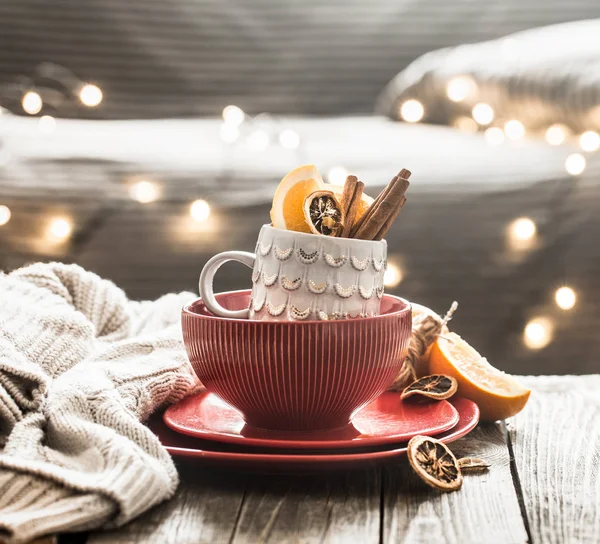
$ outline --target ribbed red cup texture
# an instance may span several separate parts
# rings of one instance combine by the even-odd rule
[[[353,414],[384,392],[401,369],[411,335],[412,317],[410,305],[400,298],[384,295],[380,315],[375,317],[334,321],[276,322],[220,318],[210,313],[199,299],[182,310],[183,338],[192,367],[207,389],[241,412],[247,424],[265,429],[286,430],[324,430],[348,425]],[[224,308],[235,310],[247,307],[250,301],[251,290],[217,294],[217,299]]]

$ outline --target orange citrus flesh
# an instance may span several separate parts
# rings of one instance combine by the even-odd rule
[[[493,421],[509,418],[521,411],[526,404],[530,395],[530,391],[511,376],[495,368],[473,348],[455,333],[446,333],[436,341],[433,345],[429,359],[429,373],[434,374],[442,374],[454,377],[458,383],[458,395],[465,397],[477,403],[480,409],[482,420]]]
[[[294,169],[284,177],[275,191],[271,213],[271,219],[273,226],[277,228],[309,233],[311,232],[310,228],[304,217],[303,205],[307,196],[316,191],[324,189],[324,183],[315,165],[306,165]]]

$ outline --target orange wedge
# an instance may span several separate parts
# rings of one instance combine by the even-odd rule
[[[359,220],[373,202],[375,200],[367,194],[363,193],[360,201],[355,219],[355,222]],[[344,188],[343,186],[331,184],[325,184],[325,189],[333,192],[341,203]]]
[[[281,181],[275,192],[270,216],[273,226],[277,228],[309,233],[311,230],[305,218],[303,208],[306,197],[315,191],[324,190],[324,182],[315,165],[305,165],[297,168],[288,173]]]
[[[480,409],[482,420],[493,421],[509,418],[521,411],[526,404],[530,395],[530,391],[511,376],[495,368],[472,347],[458,335],[454,333],[446,333],[433,344],[429,360],[429,373],[434,374],[444,374],[455,378],[458,383],[458,395],[465,397],[477,403]]]

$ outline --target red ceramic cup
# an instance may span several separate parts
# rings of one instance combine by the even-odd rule
[[[182,324],[184,343],[194,370],[207,389],[241,412],[247,424],[265,429],[294,430],[324,430],[348,425],[353,414],[384,392],[401,369],[411,335],[412,321],[411,306],[406,300],[385,294],[381,302],[381,314],[374,317],[328,321],[279,322],[223,318],[212,315],[200,298],[182,309]],[[249,306],[251,290],[217,294],[216,299],[225,309],[238,310]]]

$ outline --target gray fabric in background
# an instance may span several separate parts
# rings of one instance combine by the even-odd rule
[[[536,131],[543,133],[550,124],[560,123],[566,125],[575,133],[600,129],[600,19],[595,19],[548,26],[517,33],[495,40],[432,51],[415,61],[392,80],[383,91],[377,101],[377,111],[394,119],[400,120],[400,107],[405,100],[417,97],[424,104],[425,114],[421,122],[450,124],[461,115],[471,116],[472,107],[479,102],[490,104],[496,113],[494,124],[498,125],[509,119],[517,119],[523,123],[530,134]],[[448,100],[447,85],[456,77],[468,78],[476,90],[458,103]]]
[[[495,38],[531,27],[600,16],[600,4],[595,0],[467,0],[418,2],[413,0],[339,0],[326,2],[317,0],[137,0],[133,3],[120,0],[1,0],[0,13],[0,105],[19,109],[14,83],[32,76],[39,62],[54,62],[67,67],[83,79],[99,83],[106,95],[101,110],[79,108],[73,100],[62,105],[57,113],[50,108],[48,113],[61,116],[117,118],[147,118],[216,115],[231,102],[250,112],[329,114],[372,112],[377,95],[389,80],[418,56],[437,48]]]
[[[0,200],[14,212],[10,222],[0,229],[0,269],[8,270],[29,262],[48,259],[75,262],[118,283],[132,298],[154,298],[166,292],[197,289],[198,276],[204,263],[217,252],[234,249],[253,251],[260,226],[268,221],[271,196],[281,177],[298,164],[314,162],[325,176],[331,166],[343,165],[367,184],[367,194],[375,195],[402,166],[412,170],[408,202],[387,237],[390,260],[403,268],[404,281],[387,291],[444,312],[455,298],[461,304],[451,326],[501,369],[516,373],[548,374],[597,372],[600,349],[600,292],[598,278],[600,274],[600,192],[598,188],[600,155],[588,155],[588,165],[582,177],[573,178],[564,171],[564,159],[575,150],[569,146],[552,147],[541,141],[523,140],[489,148],[481,134],[470,135],[442,126],[400,123],[378,117],[304,119],[283,116],[274,128],[272,145],[262,152],[249,148],[243,137],[237,146],[227,146],[218,139],[220,120],[99,121],[59,120],[51,138],[38,132],[36,119],[11,117],[0,122],[0,137],[9,140],[12,159],[0,173]],[[552,318],[556,328],[553,341],[546,349],[534,351],[524,348],[521,333],[528,320],[540,314]],[[505,229],[515,217],[532,217],[540,234],[530,250],[518,252],[508,250]],[[251,272],[239,264],[226,264],[216,275],[216,292],[250,287]],[[141,174],[159,184],[162,198],[145,206],[128,198],[128,182]],[[49,243],[45,234],[51,217],[66,216],[73,220],[74,234],[65,244]],[[569,313],[556,308],[553,291],[565,282],[578,292],[578,305]],[[196,224],[189,218],[189,205],[195,198],[205,198],[213,208],[208,222]],[[276,142],[277,129],[297,130],[302,142],[298,150],[283,150]]]

